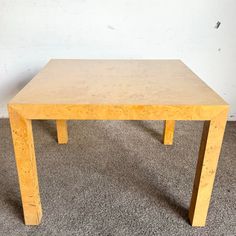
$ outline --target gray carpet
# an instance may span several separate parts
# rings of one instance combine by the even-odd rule
[[[173,146],[165,146],[161,144],[163,122],[145,121],[69,121],[69,143],[65,145],[58,145],[56,141],[56,130],[54,121],[37,121],[33,122],[34,135],[42,204],[43,208],[43,217],[41,225],[32,227],[23,225],[22,207],[21,203],[9,124],[8,119],[1,119],[0,125],[0,235],[110,235],[217,235],[236,235],[235,213],[236,199],[235,193],[236,181],[235,175],[236,163],[236,122],[228,122],[223,146],[207,221],[207,226],[203,228],[192,228],[188,222],[187,212],[190,200],[199,144],[202,128],[202,122],[177,122],[174,144]]]

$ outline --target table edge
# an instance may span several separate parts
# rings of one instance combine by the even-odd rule
[[[12,108],[23,117],[27,119],[50,119],[81,120],[79,119],[88,120],[166,120],[170,119],[177,120],[210,120],[222,111],[229,111],[229,104],[211,105],[150,105],[108,104],[23,104],[9,103],[8,106],[9,113]]]

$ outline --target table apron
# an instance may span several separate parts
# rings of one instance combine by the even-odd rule
[[[42,119],[48,120],[52,119],[77,120],[210,120],[216,116],[222,111],[228,109],[228,105],[211,106],[193,105],[195,106],[187,105],[176,106],[170,105],[100,105],[95,105],[91,104],[87,105],[69,105],[65,104],[53,105],[44,105],[16,104],[9,104],[8,107],[15,110],[22,116],[27,119],[38,120]]]

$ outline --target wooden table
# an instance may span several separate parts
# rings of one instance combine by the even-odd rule
[[[67,143],[68,139],[66,121],[70,119],[77,120],[164,120],[165,124],[163,144],[172,144],[175,120],[205,120],[196,171],[191,202],[189,210],[189,218],[192,226],[204,226],[205,224],[219,156],[227,117],[228,107],[227,103],[202,81],[186,66],[179,60],[51,60],[40,73],[35,76],[10,102],[8,106],[20,187],[25,223],[29,225],[36,225],[40,223],[42,214],[39,191],[31,121],[35,119],[47,120],[51,119],[56,120],[59,143]]]

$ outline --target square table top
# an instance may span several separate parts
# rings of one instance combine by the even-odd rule
[[[38,104],[42,105],[53,104],[80,104],[138,105],[210,105],[226,105],[227,103],[215,92],[209,87],[180,60],[90,60],[68,59],[51,59],[48,63],[10,102],[10,104]]]

